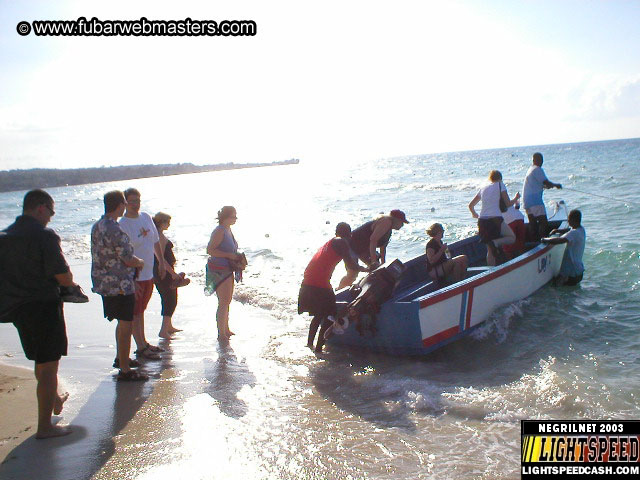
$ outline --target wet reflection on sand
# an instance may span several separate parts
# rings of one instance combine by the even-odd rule
[[[218,346],[218,358],[214,361],[204,358],[204,376],[208,383],[204,387],[204,391],[215,400],[220,411],[229,417],[238,418],[243,416],[247,413],[248,405],[237,395],[245,385],[251,387],[255,385],[256,378],[247,367],[246,359],[238,360],[231,346],[222,344]]]

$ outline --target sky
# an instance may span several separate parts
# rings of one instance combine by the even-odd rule
[[[640,1],[539,0],[339,1],[134,1],[56,1],[0,0],[0,170],[38,167],[63,168],[150,163],[220,163],[269,162],[292,158],[338,166],[340,162],[450,151],[640,137]],[[151,20],[254,20],[258,27],[254,37],[59,37],[19,36],[15,26],[21,21],[48,20],[74,20],[81,16],[106,20],[130,20],[145,17]]]

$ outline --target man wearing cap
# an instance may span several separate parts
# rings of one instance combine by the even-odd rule
[[[324,344],[324,334],[332,322],[327,317],[336,315],[336,301],[334,292],[330,282],[331,277],[338,263],[343,260],[346,268],[358,272],[370,270],[359,265],[357,259],[350,248],[349,241],[351,234],[351,228],[349,224],[342,222],[336,226],[335,237],[330,240],[318,250],[305,269],[304,276],[298,299],[298,310],[299,314],[307,312],[314,317],[310,326],[307,346],[312,349],[316,333],[321,324],[319,336],[315,350],[316,353],[320,353]]]
[[[404,224],[409,223],[404,212],[400,210],[393,210],[387,215],[383,215],[376,219],[368,222],[354,230],[352,233],[350,242],[352,251],[366,264],[372,269],[386,261],[386,247],[388,244],[393,230],[399,230]],[[355,280],[359,271],[347,268],[347,273],[340,283],[338,289],[351,285]]]

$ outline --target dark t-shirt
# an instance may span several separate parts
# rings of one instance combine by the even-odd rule
[[[350,239],[351,249],[361,258],[369,258],[369,248],[370,238],[373,232],[374,227],[373,226],[376,220],[372,220],[355,229],[352,233],[351,240]],[[381,237],[377,243],[377,247],[382,247],[388,244],[393,230],[391,229]]]
[[[31,216],[23,215],[16,218],[15,222],[0,233],[0,319],[6,313],[23,304],[40,301],[59,301],[59,290],[55,275],[66,273],[70,270],[61,251],[59,236],[51,229],[46,228]],[[11,319],[2,319],[7,322]]]
[[[432,249],[436,253],[439,251],[443,244],[435,238],[431,238],[427,244],[425,249]],[[447,258],[443,253],[437,262],[431,264],[429,261],[427,256],[427,270],[428,272],[437,266],[441,264],[446,262]]]

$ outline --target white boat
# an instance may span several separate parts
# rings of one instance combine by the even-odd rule
[[[381,304],[379,312],[375,315],[363,314],[363,319],[371,328],[363,329],[351,323],[341,335],[331,335],[328,339],[329,344],[350,346],[397,355],[419,355],[429,353],[468,334],[488,319],[491,313],[501,306],[526,298],[548,283],[558,274],[566,245],[528,244],[529,249],[519,256],[496,267],[486,267],[486,248],[477,235],[448,245],[452,255],[466,254],[469,260],[467,279],[442,288],[427,275],[425,254],[407,261],[390,299]],[[339,308],[345,308],[357,298],[358,290],[353,288],[341,290],[336,296]],[[557,228],[568,218],[565,202],[559,202],[555,213],[549,220],[550,227]]]

